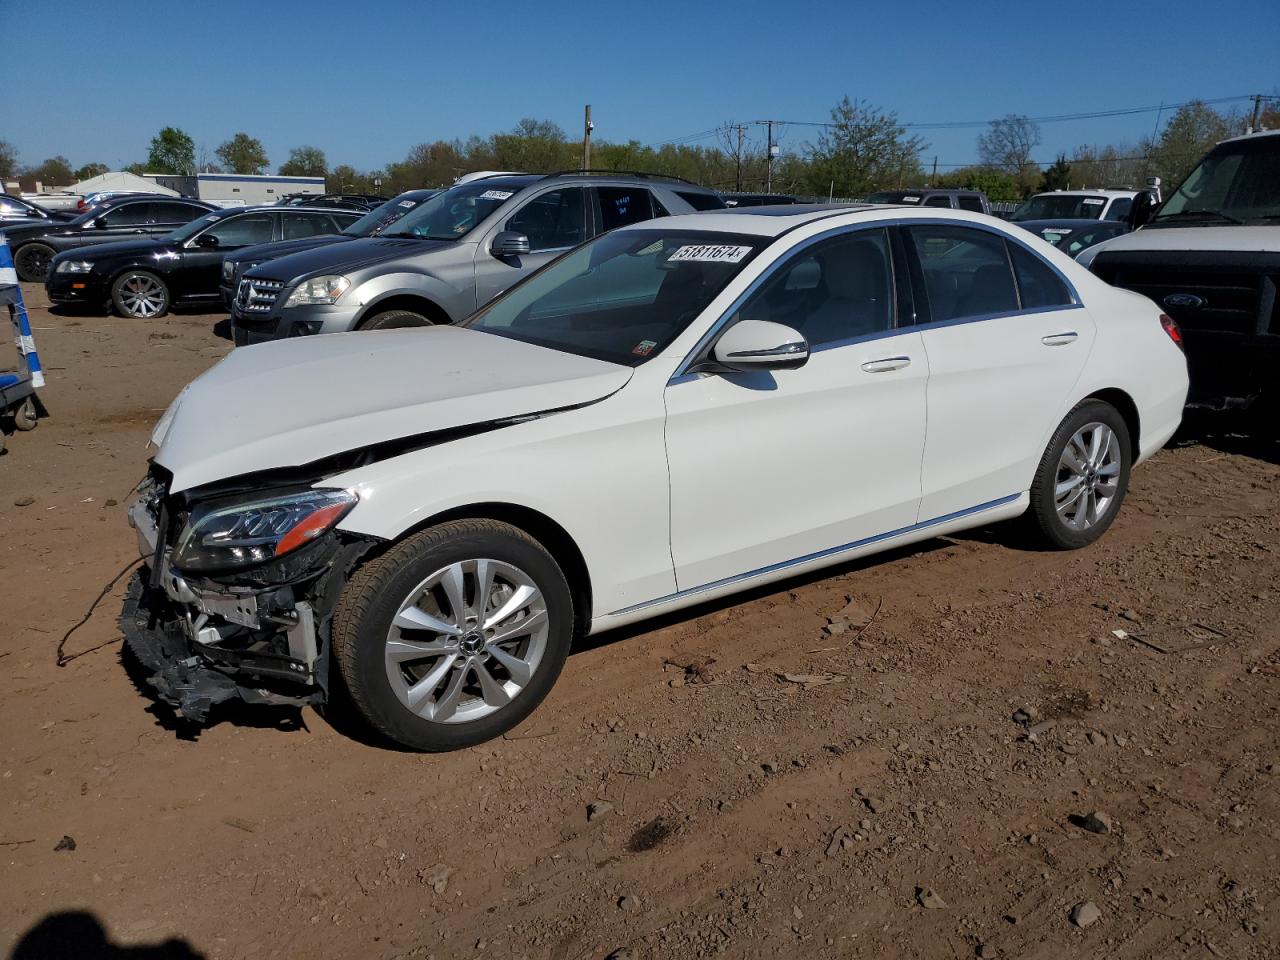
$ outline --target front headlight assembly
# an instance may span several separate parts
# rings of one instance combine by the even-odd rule
[[[58,263],[55,269],[56,274],[57,273],[88,274],[92,269],[94,263],[87,261],[65,260]]]
[[[235,267],[231,261],[223,259],[222,268],[222,275],[224,280],[230,280],[234,277]]]
[[[350,280],[344,276],[336,275],[325,275],[316,277],[303,281],[290,294],[285,304],[285,308],[302,305],[323,304],[334,304],[351,286]]]
[[[256,495],[229,504],[197,506],[179,536],[172,564],[183,571],[199,572],[245,568],[285,555],[313,541],[333,528],[357,502],[356,494],[343,490],[314,489],[266,498]]]

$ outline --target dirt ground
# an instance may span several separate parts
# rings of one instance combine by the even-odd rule
[[[13,957],[645,958],[740,957],[1277,958],[1280,948],[1280,449],[1210,422],[1136,471],[1120,520],[1097,546],[1071,554],[1029,551],[1004,527],[940,539],[583,644],[545,704],[509,738],[456,754],[420,757],[372,741],[347,713],[237,711],[194,734],[140,695],[119,657],[119,582],[66,645],[71,662],[56,666],[58,641],[137,553],[122,505],[144,470],[148,429],[183,384],[230,350],[210,332],[216,317],[185,314],[150,322],[48,312],[40,288],[25,288],[48,379],[48,421],[10,439],[0,474],[0,950]]]

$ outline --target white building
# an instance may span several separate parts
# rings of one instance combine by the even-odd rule
[[[235,206],[271,204],[288,194],[310,194],[319,195],[325,193],[325,177],[222,174],[202,173],[191,176],[145,175],[157,184],[171,189],[185,196],[201,199],[220,206]]]
[[[158,185],[153,175],[142,176],[125,171],[114,171],[89,178],[72,185],[68,190],[81,196],[100,191],[119,191],[152,192],[175,196],[180,195],[179,191]]]

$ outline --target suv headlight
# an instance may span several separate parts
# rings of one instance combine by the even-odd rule
[[[234,276],[235,268],[233,263],[228,260],[224,260],[222,264],[222,275],[224,280],[231,280]]]
[[[93,266],[92,262],[86,261],[66,260],[58,263],[55,269],[55,273],[67,273],[82,274],[89,273]]]
[[[326,275],[312,278],[301,283],[291,292],[285,304],[285,308],[307,304],[333,304],[352,286],[350,280],[344,276],[336,275]]]
[[[344,490],[313,489],[274,497],[253,496],[230,504],[196,506],[179,537],[173,560],[174,566],[185,571],[226,570],[247,567],[282,556],[311,542],[333,528],[357,502],[357,495]]]

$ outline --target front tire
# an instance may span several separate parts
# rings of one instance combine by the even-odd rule
[[[347,585],[334,612],[332,634],[336,661],[356,707],[376,731],[409,748],[432,752],[459,749],[495,738],[524,720],[547,695],[562,669],[570,647],[574,622],[572,598],[563,573],[549,552],[526,533],[507,524],[488,520],[463,520],[444,523],[410,537],[358,570]]]
[[[140,319],[150,319],[162,316],[168,312],[171,301],[167,285],[156,275],[147,271],[133,270],[120,275],[113,283],[111,293],[113,306],[121,316]]]
[[[422,315],[411,311],[399,310],[389,310],[374,316],[364,322],[358,329],[365,330],[381,330],[420,327],[432,325],[431,321]]]
[[[1077,549],[1096,541],[1112,524],[1126,493],[1132,464],[1132,443],[1127,423],[1114,407],[1102,400],[1086,400],[1073,409],[1061,423],[1044,453],[1031,488],[1028,519],[1033,530],[1049,545],[1058,549]]]
[[[14,254],[14,264],[19,278],[24,281],[43,283],[47,277],[51,260],[56,253],[54,249],[45,244],[33,242],[20,247]]]

